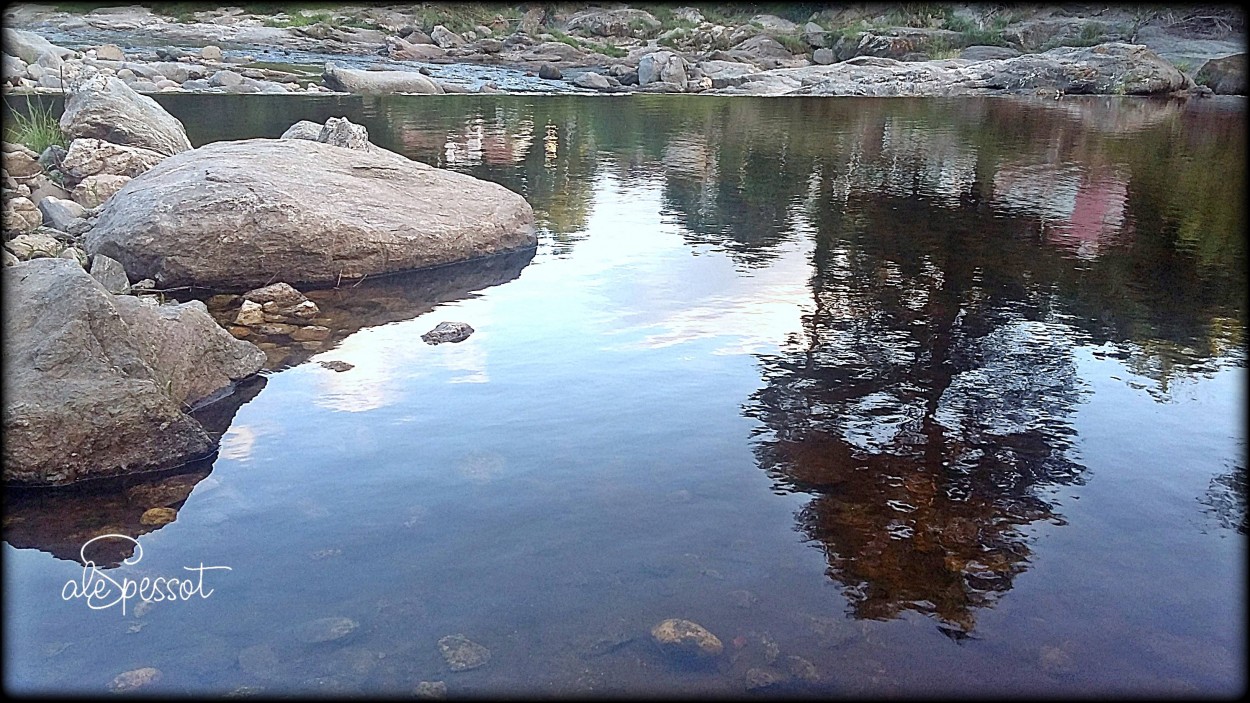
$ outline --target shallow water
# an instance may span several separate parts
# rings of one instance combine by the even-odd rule
[[[310,294],[339,321],[326,348],[272,347],[266,377],[214,410],[205,425],[224,433],[217,460],[171,478],[137,480],[88,495],[10,494],[5,509],[5,683],[12,692],[103,692],[117,673],[148,666],[164,672],[153,689],[175,693],[411,693],[419,681],[446,681],[448,694],[739,694],[773,676],[763,695],[1234,695],[1245,687],[1245,104],[1243,100],[1001,99],[915,100],[467,96],[389,97],[158,96],[186,124],[193,143],[278,135],[295,120],[343,115],[368,127],[374,142],[419,160],[497,181],[527,196],[540,220],[537,252]],[[85,539],[110,530],[140,536],[141,562],[104,569],[112,578],[180,575],[185,566],[231,566],[204,576],[211,597],[99,610],[61,596]],[[650,641],[650,627],[671,616],[695,620],[723,640],[724,652],[705,666],[671,660]],[[459,632],[491,652],[483,667],[454,673],[439,654],[438,639]],[[477,332],[460,344],[425,345],[418,337],[443,319],[468,322]],[[346,637],[316,643],[310,621],[346,617],[358,624]],[[139,515],[163,493],[178,520],[158,529],[139,525]],[[95,558],[110,566],[131,554],[117,544]]]

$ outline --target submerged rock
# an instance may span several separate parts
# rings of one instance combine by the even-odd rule
[[[723,645],[717,637],[697,623],[682,619],[667,619],[653,627],[651,633],[654,640],[665,653],[682,657],[690,657],[704,659],[718,656],[723,650]]]
[[[420,163],[377,147],[368,151],[345,149],[304,139],[253,139],[217,142],[171,157],[128,183],[107,202],[85,242],[88,253],[102,253],[120,261],[134,277],[151,277],[164,287],[187,285],[234,289],[280,280],[296,283],[328,284],[375,274],[430,267],[534,246],[534,212],[522,197],[500,185]]]
[[[429,344],[434,345],[445,342],[456,343],[468,338],[475,330],[466,323],[445,321],[439,323],[435,328],[421,336],[422,340]]]
[[[413,693],[416,698],[425,699],[442,699],[446,698],[447,692],[447,687],[445,681],[420,681],[415,687]]]
[[[489,661],[491,656],[490,651],[485,647],[469,639],[462,634],[456,634],[443,637],[438,642],[439,650],[452,671],[464,671],[481,667]]]
[[[118,675],[110,682],[109,689],[115,693],[127,693],[138,690],[158,682],[162,677],[162,672],[158,669],[151,666],[124,672]]]
[[[328,617],[309,622],[300,627],[297,634],[299,640],[308,644],[317,644],[342,639],[350,635],[358,629],[359,623],[349,618],[343,617]]]
[[[169,507],[154,507],[145,511],[141,517],[140,521],[142,525],[153,526],[159,526],[174,522],[178,511]]]

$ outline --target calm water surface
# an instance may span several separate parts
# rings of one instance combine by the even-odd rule
[[[269,342],[267,374],[204,416],[223,441],[216,460],[181,473],[82,492],[10,495],[5,513],[5,683],[12,692],[103,692],[117,673],[151,665],[164,673],[154,689],[174,693],[411,693],[418,681],[445,681],[449,694],[737,694],[773,676],[772,695],[1110,694],[1233,695],[1245,688],[1245,101],[772,99],[641,96],[607,98],[452,96],[425,97],[160,96],[195,142],[278,135],[296,120],[346,115],[392,151],[504,184],[532,202],[541,226],[537,251],[310,294],[334,322],[324,346]],[[204,578],[212,596],[122,612],[61,599],[63,583],[81,577],[79,546],[104,531],[140,536],[142,560],[118,544],[95,553],[112,578],[181,575],[184,566],[228,565]],[[725,653],[704,667],[668,660],[648,638],[651,626],[670,616],[695,620],[723,640]],[[471,671],[451,672],[436,642],[458,632],[490,650],[489,662]],[[443,319],[469,322],[477,332],[462,344],[426,345],[418,337]],[[349,636],[317,643],[307,623],[332,616],[356,621]],[[179,507],[177,521],[158,529],[139,525],[139,514],[156,504]]]

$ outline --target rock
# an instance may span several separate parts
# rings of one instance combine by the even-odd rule
[[[751,667],[747,671],[745,677],[745,686],[748,691],[764,691],[776,688],[785,683],[787,677],[783,674],[770,668]]]
[[[474,331],[472,327],[465,323],[445,321],[437,324],[434,329],[422,335],[421,339],[428,344],[435,345],[445,342],[456,343],[468,338]]]
[[[50,56],[59,59],[71,58],[76,54],[73,50],[57,46],[36,33],[5,27],[0,31],[3,41],[3,53],[13,56],[29,64],[36,64],[43,56]],[[55,64],[59,66],[59,61]]]
[[[579,74],[572,81],[574,85],[585,88],[599,90],[605,90],[610,89],[611,85],[606,77],[600,74],[591,71],[587,71]]]
[[[317,141],[344,148],[368,151],[372,146],[369,140],[367,129],[362,125],[355,124],[343,117],[329,117],[318,135]]]
[[[132,275],[153,278],[162,286],[244,287],[279,279],[296,283],[330,283],[374,274],[428,267],[534,246],[533,211],[522,197],[496,184],[420,163],[379,148],[368,151],[341,148],[301,139],[254,139],[213,143],[167,159],[129,183],[107,201],[87,238],[86,251],[115,257]]]
[[[79,138],[72,141],[62,163],[62,170],[74,179],[82,179],[97,175],[109,175],[133,177],[142,174],[166,158],[163,153],[141,147],[121,145],[94,138]]]
[[[815,666],[808,660],[800,656],[794,655],[785,656],[783,661],[790,676],[805,683],[812,684],[818,683],[820,679],[819,673]]]
[[[37,259],[4,269],[5,346],[8,377],[4,417],[4,480],[10,485],[61,485],[88,478],[169,468],[206,455],[214,443],[202,427],[182,410],[183,404],[203,394],[204,386],[193,395],[185,383],[173,391],[174,378],[189,373],[218,376],[228,382],[256,372],[265,359],[253,345],[233,339],[200,308],[194,329],[187,319],[171,319],[158,330],[146,324],[142,315],[128,314],[125,303],[155,308],[133,297],[111,295],[76,262],[64,259]],[[206,348],[219,344],[223,336],[238,359],[250,359],[243,369],[232,369],[229,378]],[[181,370],[179,361],[168,359],[166,341],[192,368]]]
[[[7,249],[0,249],[0,256],[2,256],[3,264],[4,267],[8,267],[20,263],[20,260]]]
[[[436,46],[445,49],[462,46],[466,43],[464,38],[449,30],[444,26],[440,24],[434,26],[430,33],[430,37]]]
[[[560,70],[554,66],[548,63],[544,63],[539,67],[538,76],[543,79],[550,80],[558,80],[562,79],[562,74]]]
[[[65,110],[60,119],[60,128],[69,139],[94,138],[121,145],[148,149],[161,154],[171,155],[190,149],[191,145],[181,123],[150,98],[136,93],[120,80],[101,75],[89,79],[67,96]]]
[[[28,63],[19,58],[4,52],[0,57],[0,75],[4,82],[14,85],[21,81],[19,80],[25,76],[28,68]]]
[[[41,167],[46,171],[61,170],[61,164],[66,152],[66,148],[58,144],[51,144],[38,156],[38,161]]]
[[[813,22],[809,22],[803,26],[802,37],[803,41],[813,48],[827,48],[827,32],[820,25]]]
[[[586,36],[650,38],[658,34],[663,25],[651,14],[639,9],[621,9],[607,10],[591,9],[574,14],[566,23],[566,32]]]
[[[28,178],[43,172],[43,168],[38,161],[38,155],[27,151],[5,151],[2,155],[4,172],[14,178]]]
[[[349,363],[337,360],[333,360],[329,361],[322,361],[318,364],[327,369],[337,372],[342,372],[347,371],[354,367],[354,365]]]
[[[299,329],[298,327],[293,325],[280,323],[267,323],[256,326],[256,331],[267,336],[286,336]]]
[[[787,34],[792,34],[798,32],[799,26],[795,23],[777,16],[769,14],[761,14],[752,17],[750,22],[761,27],[766,31]]]
[[[85,269],[87,268],[89,261],[86,252],[79,248],[74,246],[67,246],[57,257],[73,260]]]
[[[835,57],[832,49],[826,48],[819,48],[814,51],[812,59],[815,64],[820,65],[828,65],[835,62]]]
[[[325,85],[333,90],[362,94],[410,93],[417,94],[440,94],[444,92],[441,86],[429,78],[416,71],[364,71],[337,67],[333,62],[327,62],[323,74]]]
[[[272,303],[282,307],[288,307],[297,305],[308,300],[304,294],[285,282],[278,282],[248,291],[243,296],[244,300],[263,305]]]
[[[768,35],[761,34],[746,39],[733,47],[729,53],[736,57],[766,69],[791,67],[795,65],[796,58],[790,50]]]
[[[19,197],[4,199],[2,220],[4,232],[27,232],[41,225],[43,220],[42,214],[34,203],[28,197]]]
[[[131,180],[131,176],[105,173],[85,177],[74,188],[70,194],[71,199],[86,208],[95,208],[103,203]]]
[[[131,288],[129,279],[122,265],[116,261],[104,255],[96,255],[91,262],[90,275],[94,278],[109,292],[115,294],[128,294]]]
[[[427,61],[447,56],[447,50],[431,43],[411,43],[399,37],[388,37],[386,41],[388,55],[394,60]]]
[[[239,325],[250,326],[256,326],[264,323],[264,317],[262,307],[259,303],[245,300],[241,305],[234,322]]]
[[[215,72],[208,79],[209,86],[214,87],[232,87],[241,85],[244,81],[244,77],[240,74],[233,71],[223,69]]]
[[[292,125],[281,135],[280,139],[305,139],[317,141],[323,127],[323,125],[309,120],[300,120]]]
[[[208,91],[211,87],[206,79],[189,79],[182,84],[183,90],[197,92]]]
[[[125,55],[121,48],[115,44],[108,43],[96,47],[95,52],[98,59],[117,61],[121,61],[125,60]]]
[[[223,57],[223,51],[217,46],[213,45],[209,45],[202,48],[200,52],[200,58],[211,61],[221,61]]]
[[[723,646],[719,639],[699,624],[684,619],[666,619],[652,628],[651,633],[654,640],[665,653],[682,657],[709,658],[722,654]]]
[[[110,691],[117,693],[127,693],[142,689],[160,681],[162,674],[160,670],[153,667],[146,667],[124,672],[116,676],[109,684]]]
[[[40,198],[37,206],[42,214],[44,223],[52,228],[67,232],[74,220],[83,218],[86,214],[85,208],[76,202],[51,196]]]
[[[1061,47],[1038,54],[1027,54],[997,62],[999,69],[991,74],[988,82],[995,87],[1008,90],[1036,89],[1059,90],[1066,94],[1105,94],[1150,95],[1170,93],[1184,88],[1187,79],[1178,69],[1143,46],[1119,43],[1107,43],[1089,47]]]
[[[1013,58],[1021,55],[1020,51],[1007,47],[974,45],[963,48],[958,56],[961,59],[973,61],[998,60]]]
[[[1194,78],[1196,84],[1209,87],[1215,94],[1226,95],[1246,95],[1245,73],[1247,60],[1245,52],[1220,58],[1211,59],[1207,61],[1197,73]]]
[[[45,258],[58,257],[65,246],[55,238],[41,232],[33,232],[26,234],[21,234],[5,243],[4,247],[21,261],[39,258]]]
[[[309,644],[317,644],[340,640],[354,633],[359,628],[359,623],[349,618],[343,617],[326,617],[303,624],[297,631],[297,636],[300,641]]]
[[[171,46],[167,47],[159,47],[155,49],[155,53],[160,60],[173,61],[189,56],[188,53],[176,47]]]
[[[311,325],[303,327],[299,327],[288,334],[293,341],[321,341],[327,339],[330,335],[330,329],[324,326]]]
[[[438,646],[441,653],[451,670],[456,672],[474,669],[482,666],[490,660],[490,651],[485,647],[472,641],[462,634],[456,634],[443,637],[438,640]]]
[[[148,526],[162,526],[174,522],[178,511],[169,507],[155,507],[147,510],[143,513],[140,520],[140,524]]]
[[[441,681],[420,681],[415,687],[413,693],[416,698],[425,699],[442,699],[446,698],[447,692],[447,687],[445,682]]]
[[[658,51],[642,56],[637,67],[639,84],[643,86],[657,82],[673,83],[684,86],[688,78],[684,59],[670,51]]]

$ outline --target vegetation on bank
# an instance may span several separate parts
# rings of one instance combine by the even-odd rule
[[[5,130],[5,141],[19,143],[38,153],[42,153],[47,147],[54,145],[65,147],[66,141],[59,127],[58,118],[53,112],[52,107],[30,102],[28,97],[25,112],[12,109],[5,110],[9,113]]]

